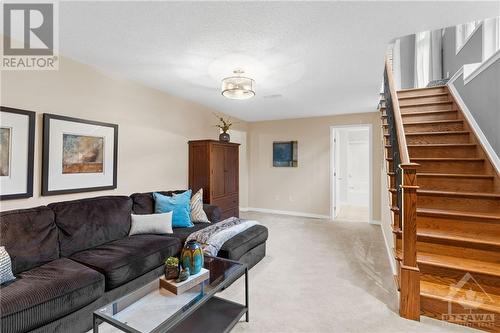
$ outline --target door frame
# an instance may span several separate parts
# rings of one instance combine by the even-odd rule
[[[373,128],[372,124],[366,123],[362,123],[358,124],[354,124],[334,125],[330,126],[330,194],[330,220],[334,220],[334,209],[333,209],[335,202],[335,187],[336,177],[333,176],[335,167],[336,157],[335,159],[336,152],[334,140],[336,131],[336,129],[355,128],[363,127],[368,129],[369,165],[369,196],[368,211],[369,209],[368,223],[375,224],[373,217],[373,148]]]

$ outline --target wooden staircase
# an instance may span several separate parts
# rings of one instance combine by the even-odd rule
[[[453,97],[446,86],[429,88],[403,90],[396,92],[410,161],[417,164],[416,235],[416,252],[420,281],[420,314],[430,317],[493,332],[500,332],[500,177]],[[384,136],[391,210],[393,214],[395,244],[394,255],[400,264],[405,245],[402,236],[403,232],[397,221],[401,220],[397,197],[396,167],[393,159],[388,120],[385,106],[382,102],[380,108]],[[398,284],[404,283],[399,276]]]

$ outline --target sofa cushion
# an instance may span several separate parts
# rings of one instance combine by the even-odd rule
[[[217,256],[233,260],[238,260],[246,253],[255,247],[267,241],[268,235],[268,230],[265,226],[259,225],[255,225],[235,236],[224,243],[222,247],[219,251]]]
[[[132,201],[129,197],[123,196],[104,196],[98,197],[50,204],[49,207],[55,212],[55,222],[60,231],[59,239],[61,256],[68,257],[74,253],[107,243],[127,236],[129,232],[131,224]]]
[[[58,232],[54,220],[54,213],[48,208],[43,206],[38,208],[7,211],[0,213],[0,245],[5,247],[11,258],[13,274],[17,274],[59,258]]]
[[[167,257],[178,254],[181,248],[181,244],[179,240],[173,237],[161,235],[134,235],[125,238],[104,244],[88,250],[83,251],[73,254],[70,258],[96,270],[104,274],[106,283],[106,291],[113,289],[162,265]]]
[[[145,193],[135,193],[130,196],[133,202],[133,210],[134,214],[155,214],[155,201],[153,197],[153,192],[147,192]],[[158,191],[154,192],[159,194],[167,196],[171,196],[174,194],[180,194],[185,192],[185,190],[176,190],[174,191]]]
[[[99,298],[104,294],[104,278],[102,274],[85,266],[66,258],[62,258],[24,272],[18,275],[16,280],[1,287],[0,291],[1,323],[2,333],[25,332],[57,319],[81,308]]]

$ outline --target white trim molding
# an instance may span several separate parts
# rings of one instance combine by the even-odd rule
[[[500,59],[500,49],[499,49],[490,57],[485,61],[481,63],[476,64],[464,65],[464,85],[468,84],[470,82],[482,72],[492,65],[497,61]],[[468,71],[466,69],[467,67]]]
[[[240,206],[240,211],[244,211],[245,212],[249,211],[265,213],[294,216],[301,217],[305,217],[319,219],[328,219],[331,218],[327,215],[316,214],[303,212],[290,211],[278,210],[263,208],[248,207],[242,208]]]
[[[381,232],[383,236],[384,241],[387,252],[388,257],[391,268],[393,275],[398,275],[398,273],[396,267],[395,260],[392,248],[391,247],[389,244],[384,232],[381,227]]]
[[[474,117],[461,97],[459,93],[454,84],[455,81],[464,74],[464,67],[461,67],[452,77],[447,84],[448,87],[455,100],[461,109],[464,115],[471,127],[477,137],[484,148],[487,155],[489,159],[495,168],[498,173],[500,173],[500,158],[496,153],[483,132],[474,118]]]
[[[458,55],[461,50],[465,47],[473,36],[477,33],[480,28],[482,29],[483,23],[483,21],[480,21],[475,27],[471,33],[466,38],[459,47],[457,44],[457,31],[458,26],[459,25],[455,26],[455,41],[456,51],[455,55]]]

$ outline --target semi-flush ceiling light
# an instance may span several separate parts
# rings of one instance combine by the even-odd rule
[[[232,72],[236,75],[229,77],[227,77],[222,80],[222,95],[230,99],[248,99],[255,96],[255,81],[250,78],[242,76],[245,72],[241,69],[237,69]]]

